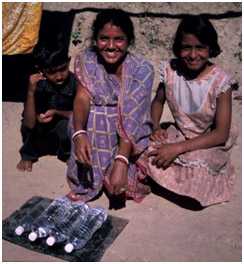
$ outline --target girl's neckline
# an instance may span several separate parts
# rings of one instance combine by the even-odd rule
[[[174,71],[176,71],[178,75],[182,77],[185,81],[190,82],[195,82],[203,80],[205,80],[209,79],[209,76],[211,76],[217,66],[215,63],[209,62],[209,66],[208,64],[203,71],[194,78],[193,76],[191,79],[189,75],[187,79],[186,71],[184,75],[184,70],[185,68],[181,63],[179,59],[172,59],[170,62],[170,68]]]
[[[200,73],[197,77],[191,80],[187,80],[186,78],[186,80],[190,82],[199,81],[208,79],[208,78],[214,70],[216,68],[216,64],[213,64],[204,69],[204,71]]]

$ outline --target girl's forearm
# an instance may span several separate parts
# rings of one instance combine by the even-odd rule
[[[224,133],[221,131],[214,130],[210,132],[200,136],[194,137],[196,138],[186,140],[182,142],[178,143],[179,149],[180,154],[187,152],[196,150],[201,149],[205,149],[217,146],[225,143],[228,138],[228,134]]]
[[[154,130],[159,128],[160,127],[160,123],[161,117],[163,113],[163,107],[166,99],[165,96],[165,86],[163,83],[159,83],[159,85],[155,96],[152,102],[151,107],[151,116],[153,124],[153,128]]]
[[[153,100],[151,108],[151,116],[153,124],[153,128],[154,130],[158,128],[159,128],[160,124],[160,120],[163,112],[163,107],[162,103],[156,100]]]
[[[80,130],[82,130],[86,128],[87,120],[89,115],[90,107],[90,100],[88,96],[82,92],[80,91],[75,98],[74,102],[73,115],[73,121],[74,129],[75,131]]]
[[[120,138],[118,153],[116,154],[121,155],[122,155],[129,159],[130,155],[132,151],[132,145],[131,143],[126,141],[122,138]]]

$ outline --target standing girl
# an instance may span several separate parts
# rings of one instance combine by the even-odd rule
[[[234,173],[229,158],[229,151],[234,142],[234,135],[230,133],[231,121],[231,89],[233,82],[228,74],[208,59],[218,56],[221,52],[216,31],[207,18],[200,15],[194,15],[183,18],[177,30],[173,46],[173,51],[177,58],[168,62],[162,61],[160,72],[160,84],[156,95],[152,103],[151,112],[154,125],[154,132],[151,137],[152,141],[152,148],[149,154],[150,159],[149,174],[158,184],[178,194],[196,199],[204,206],[226,201],[230,199],[234,181]],[[160,120],[165,100],[167,102],[176,123],[165,130],[160,128]]]

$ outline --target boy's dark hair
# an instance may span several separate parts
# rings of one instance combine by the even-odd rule
[[[192,34],[196,36],[199,40],[202,43],[208,46],[209,46],[209,56],[212,57],[217,57],[221,52],[221,50],[218,43],[218,36],[216,31],[212,24],[205,16],[201,15],[189,15],[182,19],[177,29],[173,45],[173,52],[177,58],[178,56],[179,58],[180,53],[183,34]]]
[[[98,35],[99,31],[104,27],[104,25],[110,22],[114,25],[121,28],[122,31],[126,34],[128,41],[129,44],[133,44],[135,39],[134,31],[134,27],[132,21],[129,16],[126,12],[120,9],[110,8],[112,9],[106,9],[97,14],[96,18],[93,23],[92,28],[92,40],[96,42]]]
[[[60,65],[67,63],[69,60],[67,47],[66,47],[62,44],[65,42],[63,42],[61,37],[58,37],[57,40],[53,40],[48,42],[44,42],[38,43],[35,47],[33,51],[33,56],[35,65],[41,70],[44,70],[54,68]]]

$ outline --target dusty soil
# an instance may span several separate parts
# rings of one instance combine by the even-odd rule
[[[230,202],[212,206],[201,211],[194,211],[183,208],[173,202],[151,193],[139,204],[132,201],[127,202],[127,207],[117,211],[111,210],[109,214],[128,219],[129,223],[126,227],[104,254],[102,261],[112,262],[117,261],[149,261],[217,261],[221,262],[228,261],[241,261],[241,139],[239,136],[238,143],[233,150],[232,159],[236,169],[237,177],[233,196]],[[31,173],[17,171],[15,166],[19,160],[18,149],[21,143],[21,139],[19,131],[22,103],[3,103],[3,193],[2,212],[3,220],[33,196],[42,196],[52,198],[68,193],[68,189],[65,179],[65,164],[50,156],[41,158],[39,162],[35,164]],[[3,240],[2,249],[3,261],[26,261],[55,262],[60,260],[53,257],[33,252]],[[240,123],[241,117],[241,106],[239,101],[234,101],[234,114],[235,122]],[[108,201],[105,195],[90,204],[93,205],[100,205],[108,209]]]

